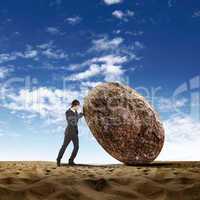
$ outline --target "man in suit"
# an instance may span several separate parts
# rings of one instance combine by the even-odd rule
[[[77,112],[80,106],[80,102],[77,100],[73,100],[71,104],[71,108],[68,109],[65,114],[66,114],[66,119],[68,124],[65,130],[65,135],[63,144],[59,152],[57,159],[57,166],[60,166],[62,157],[65,152],[68,145],[71,141],[73,142],[73,146],[74,146],[72,153],[69,159],[69,165],[75,165],[74,160],[78,152],[79,147],[78,128],[78,121],[82,116],[83,118],[83,113],[79,113]]]

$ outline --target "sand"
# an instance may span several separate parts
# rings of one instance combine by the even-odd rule
[[[85,165],[81,165],[73,167],[66,165],[57,168],[55,163],[47,162],[0,162],[0,200],[54,200],[118,200],[122,199],[141,200],[200,200],[200,162],[157,162],[144,166],[107,165],[101,166]]]

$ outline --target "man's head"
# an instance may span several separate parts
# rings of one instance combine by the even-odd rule
[[[76,100],[73,100],[71,104],[71,108],[75,109],[73,110],[78,110],[80,106],[80,102],[79,101],[75,99]]]

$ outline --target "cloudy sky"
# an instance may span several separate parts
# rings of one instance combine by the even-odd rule
[[[66,125],[64,114],[71,101],[76,98],[83,102],[83,98],[91,88],[102,82],[116,81],[131,86],[147,98],[159,113],[166,130],[166,142],[158,160],[199,160],[200,132],[200,75],[199,71],[200,61],[199,57],[200,47],[200,4],[198,0],[188,1],[169,0],[164,1],[154,0],[69,0],[28,0],[14,1],[8,0],[0,2],[0,110],[0,160],[55,160],[63,138],[63,133]],[[117,161],[107,154],[97,143],[90,132],[85,121],[81,118],[80,125],[80,151],[76,161],[87,163],[116,163]],[[72,146],[66,153],[68,157]]]

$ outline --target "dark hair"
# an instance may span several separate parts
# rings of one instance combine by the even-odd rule
[[[79,101],[75,99],[75,100],[72,101],[71,106],[72,107],[79,105],[80,105],[80,102]]]

